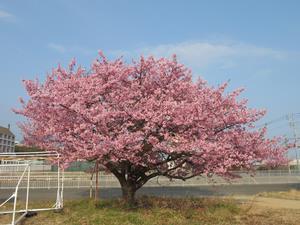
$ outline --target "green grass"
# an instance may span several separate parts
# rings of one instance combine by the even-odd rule
[[[289,212],[295,214],[295,212],[262,210],[258,211],[253,207],[241,205],[233,199],[227,198],[170,198],[148,197],[142,197],[138,199],[138,205],[134,208],[130,208],[120,200],[101,200],[96,203],[91,200],[85,200],[69,201],[65,202],[65,206],[62,212],[56,213],[52,211],[44,212],[40,212],[37,216],[24,220],[23,225],[95,225],[99,224],[104,225],[196,225],[217,225],[254,224],[259,225],[272,224],[297,224],[299,217],[294,219],[295,223],[290,218]],[[282,213],[287,214],[287,221],[283,220]],[[0,221],[6,222],[8,218],[0,217]],[[34,203],[39,206],[46,203]]]

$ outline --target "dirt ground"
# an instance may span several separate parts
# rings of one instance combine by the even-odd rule
[[[245,203],[247,202],[256,206],[257,207],[266,207],[272,209],[291,209],[300,210],[300,200],[285,199],[279,198],[270,197],[250,196],[235,196],[234,198],[241,201]],[[300,220],[299,223],[300,225]]]
[[[233,196],[241,203],[244,213],[240,217],[240,224],[251,225],[249,224],[262,225],[300,225],[300,202],[299,198],[295,198],[285,199],[289,198],[290,192],[285,192],[284,195],[276,193],[276,195],[270,194],[270,193],[252,196]]]

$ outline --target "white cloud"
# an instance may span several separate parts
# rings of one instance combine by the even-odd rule
[[[60,53],[62,53],[66,52],[66,48],[63,46],[58,44],[52,43],[50,43],[46,46],[49,48]]]
[[[6,11],[0,9],[0,20],[7,21],[13,21],[15,18],[16,17],[12,14]]]
[[[269,48],[260,47],[253,45],[235,42],[218,42],[220,43],[205,41],[200,41],[196,42],[185,42],[174,44],[166,44],[149,47],[142,48],[131,51],[125,51],[119,50],[110,52],[111,54],[120,56],[121,55],[128,57],[134,57],[137,55],[153,55],[159,57],[169,57],[174,54],[183,62],[188,64],[194,67],[205,67],[212,64],[218,64],[224,69],[234,67],[237,65],[241,58],[247,60],[257,60],[261,58],[276,60],[281,60],[287,58],[287,53]]]
[[[185,42],[187,43],[182,43],[170,45],[160,45],[152,49],[146,48],[142,51],[158,56],[169,56],[175,54],[182,60],[191,64],[197,64],[200,66],[204,66],[209,64],[209,63],[217,61],[225,57],[231,56],[235,54],[235,49],[229,46],[218,44],[213,44],[205,42],[197,42],[191,43]]]
[[[93,54],[96,55],[97,51],[98,50],[94,50],[94,51],[90,49],[80,46],[72,46],[67,49],[70,52],[79,53],[85,55],[89,55]]]
[[[46,46],[49,48],[57,52],[62,53],[68,53],[77,54],[88,55],[95,54],[96,50],[95,51],[91,51],[91,50],[84,47],[78,46],[65,46],[60,44],[54,43],[50,43]]]

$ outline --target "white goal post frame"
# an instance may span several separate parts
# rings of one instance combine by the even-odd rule
[[[8,214],[12,214],[12,222],[8,225],[15,225],[21,221],[29,212],[34,212],[52,210],[59,210],[63,208],[63,202],[64,180],[64,170],[60,168],[60,155],[57,151],[52,151],[46,152],[26,152],[4,153],[0,153],[0,159],[7,159],[15,161],[16,159],[20,160],[20,159],[28,161],[30,163],[12,164],[6,164],[0,165],[0,167],[13,167],[15,166],[20,167],[24,167],[23,172],[19,179],[17,184],[15,190],[11,196],[0,205],[0,210],[2,206],[3,206],[12,199],[14,200],[13,210],[7,211],[0,211],[0,215]],[[30,178],[31,166],[30,160],[39,159],[44,160],[48,158],[55,158],[57,161],[57,190],[56,201],[54,205],[50,208],[34,208],[30,209],[28,206],[29,202]],[[18,210],[16,209],[19,186],[26,173],[27,173],[27,179],[26,196],[25,209]],[[16,219],[16,213],[21,213],[20,217]]]

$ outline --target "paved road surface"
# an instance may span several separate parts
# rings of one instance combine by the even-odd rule
[[[300,183],[295,184],[271,184],[257,185],[259,184],[251,185],[233,185],[211,186],[187,187],[143,187],[142,189],[138,190],[137,195],[141,196],[142,195],[165,196],[173,197],[196,196],[218,196],[241,195],[252,195],[256,194],[260,192],[281,191],[286,191],[292,189],[296,189],[300,190]],[[39,200],[54,200],[56,197],[56,193],[54,189],[31,189],[30,192],[30,200],[34,201]],[[65,189],[64,193],[64,197],[66,200],[75,199],[83,199],[89,197],[89,189]],[[100,198],[113,198],[121,196],[121,192],[120,188],[101,188],[100,191]],[[13,192],[13,190],[0,190],[0,203],[9,197]],[[19,196],[20,200],[25,199],[25,190],[20,190]]]

